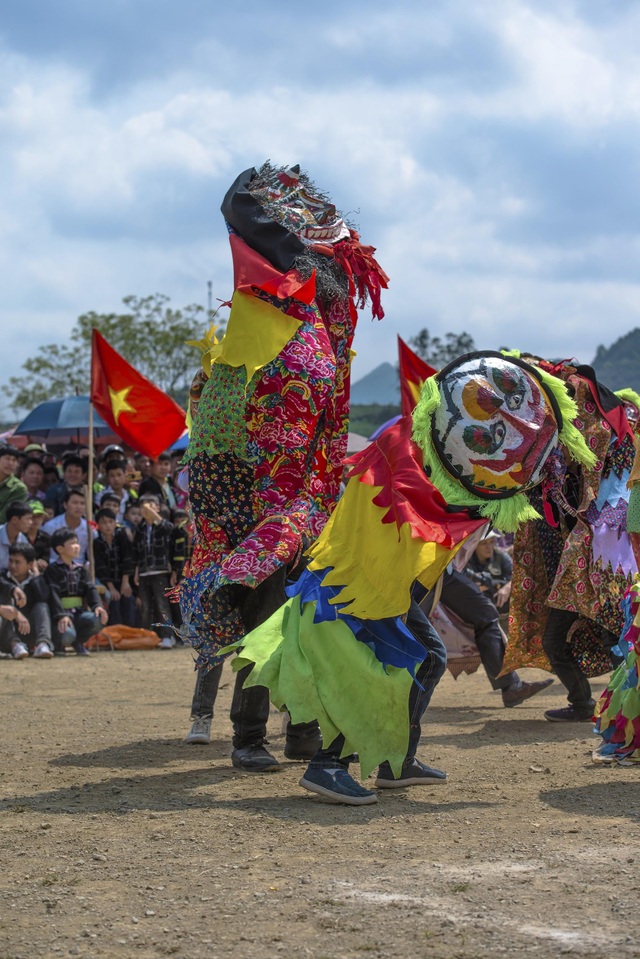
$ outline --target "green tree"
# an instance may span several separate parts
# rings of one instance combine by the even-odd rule
[[[440,369],[456,358],[475,349],[475,344],[472,336],[465,332],[459,334],[447,333],[443,341],[440,337],[432,337],[427,328],[423,328],[417,335],[409,339],[409,344],[416,354],[436,369]]]
[[[192,304],[180,310],[172,308],[168,297],[160,293],[145,297],[129,296],[122,299],[128,312],[103,314],[92,311],[79,316],[70,335],[70,344],[50,344],[39,347],[36,355],[26,360],[22,367],[24,374],[10,378],[8,390],[11,406],[15,412],[33,409],[40,402],[77,393],[89,393],[92,328],[98,329],[108,341],[129,363],[163,390],[184,403],[185,392],[199,363],[198,351],[184,345],[188,339],[199,339],[212,323],[225,326],[216,311],[210,318],[202,305]]]

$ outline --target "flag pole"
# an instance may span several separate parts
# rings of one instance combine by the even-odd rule
[[[89,453],[88,476],[88,487],[86,501],[86,515],[88,530],[88,552],[90,575],[91,581],[95,583],[95,563],[92,530],[91,524],[93,519],[93,496],[94,474],[94,441],[93,418],[93,404],[90,397],[89,408]]]

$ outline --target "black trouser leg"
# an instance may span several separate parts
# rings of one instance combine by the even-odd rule
[[[575,660],[567,639],[568,630],[578,618],[578,613],[570,611],[550,608],[548,618],[542,641],[543,648],[555,673],[568,691],[568,702],[579,709],[589,707],[591,700],[591,689],[588,680]]]
[[[216,700],[223,668],[223,664],[217,664],[207,671],[199,669],[196,675],[196,681],[191,708],[192,717],[213,719],[215,699]]]
[[[266,737],[266,729],[270,707],[269,691],[266,687],[258,686],[242,688],[253,667],[251,663],[238,672],[235,685],[230,716],[234,727],[233,746],[239,748],[264,741]],[[240,611],[245,629],[249,632],[263,623],[286,602],[285,586],[287,571],[283,566],[254,589],[244,589],[240,603]],[[318,738],[319,734],[317,721],[310,723],[289,725],[286,737],[298,740],[305,738]]]
[[[483,666],[494,690],[503,689],[522,684],[516,672],[512,672],[499,677],[503,664],[505,647],[502,633],[499,627],[499,614],[493,602],[472,582],[462,573],[455,571],[444,575],[441,597],[441,602],[463,621],[473,627],[475,640]]]

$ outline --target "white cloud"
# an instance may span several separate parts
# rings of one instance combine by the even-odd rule
[[[426,324],[436,334],[468,330],[482,347],[512,342],[537,352],[572,353],[591,360],[599,341],[610,342],[638,323],[636,274],[640,248],[634,202],[640,95],[635,43],[640,13],[629,7],[595,24],[575,1],[482,0],[476,5],[451,0],[440,5],[333,4],[328,12],[296,10],[296,25],[314,37],[314,58],[307,42],[277,47],[267,11],[253,7],[254,31],[242,37],[193,22],[190,35],[182,28],[164,72],[144,58],[124,80],[107,71],[111,41],[100,37],[101,88],[97,92],[91,57],[65,47],[47,54],[6,50],[0,57],[0,181],[3,194],[0,217],[0,318],[8,330],[7,349],[0,360],[0,379],[5,380],[38,343],[63,339],[81,311],[116,309],[126,293],[167,292],[178,306],[205,297],[206,279],[213,279],[216,296],[229,296],[231,267],[219,205],[226,188],[241,169],[269,157],[277,162],[300,162],[358,224],[364,240],[378,247],[380,261],[391,277],[386,320],[373,327],[364,319],[357,342],[356,377],[395,353],[395,331],[407,338]]]

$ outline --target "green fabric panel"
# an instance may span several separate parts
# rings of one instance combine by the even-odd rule
[[[245,372],[243,367],[234,368],[222,363],[214,363],[211,374],[203,388],[197,412],[190,435],[187,454],[184,461],[189,461],[202,453],[212,455],[231,452],[241,459],[246,459],[247,433],[245,419],[246,405],[255,385],[255,378],[247,386]]]
[[[312,623],[316,604],[306,603],[301,615],[299,598],[295,597],[258,628],[243,638],[241,652],[232,665],[236,671],[249,663],[256,664],[244,686],[263,685],[270,689],[271,699],[278,708],[289,710],[293,724],[318,720],[325,745],[331,743],[340,732],[345,736],[344,756],[354,752],[359,753],[362,777],[366,778],[382,761],[389,760],[395,775],[399,774],[408,749],[409,727],[408,699],[413,680],[406,670],[389,667],[387,672],[368,647],[356,640],[349,628],[340,620],[317,624]]]
[[[640,483],[635,483],[631,490],[627,509],[626,524],[627,532],[640,533]]]

